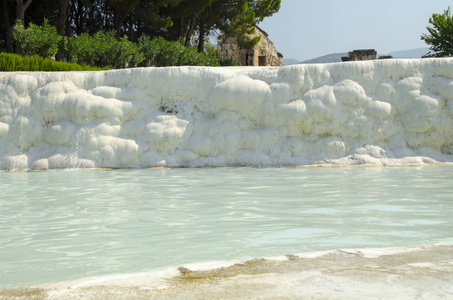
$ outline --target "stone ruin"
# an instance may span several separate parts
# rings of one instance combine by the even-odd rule
[[[356,61],[371,60],[375,60],[377,55],[377,54],[376,50],[372,49],[365,49],[363,50],[353,50],[352,52],[348,52],[348,56],[346,57],[341,57],[341,58],[343,62],[348,61]]]
[[[253,49],[244,49],[240,48],[235,38],[227,37],[229,38],[223,38],[219,37],[218,44],[218,57],[220,61],[237,61],[243,66],[283,66],[282,59],[283,55],[277,51],[272,41],[268,38],[268,34],[257,26],[255,32],[251,35],[251,39],[261,34],[261,39]]]

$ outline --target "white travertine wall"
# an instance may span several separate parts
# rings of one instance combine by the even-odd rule
[[[37,169],[123,167],[141,168],[157,166],[270,166],[320,164],[413,164],[453,162],[453,59],[428,59],[424,60],[393,60],[293,66],[277,68],[238,67],[226,68],[184,67],[131,69],[97,72],[68,72],[50,73],[30,72],[0,73],[0,169],[12,170]]]

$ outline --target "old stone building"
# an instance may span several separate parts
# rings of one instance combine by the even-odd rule
[[[236,39],[230,37],[225,39],[219,37],[218,44],[218,56],[220,61],[230,60],[239,62],[243,66],[283,66],[282,59],[283,55],[277,51],[272,41],[268,38],[268,34],[258,27],[256,27],[255,33],[251,35],[252,38],[261,35],[261,39],[253,49],[241,49],[237,43]]]
[[[342,61],[356,61],[371,60],[375,60],[376,58],[377,53],[376,50],[372,49],[366,49],[364,50],[353,50],[352,52],[348,52],[348,56],[346,57],[341,57]]]

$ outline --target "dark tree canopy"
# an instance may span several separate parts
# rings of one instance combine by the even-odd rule
[[[40,24],[46,19],[57,28],[57,32],[62,36],[77,36],[84,33],[93,34],[100,31],[116,32],[117,39],[126,34],[130,41],[136,42],[143,37],[163,37],[168,40],[185,40],[185,45],[189,46],[194,42],[198,43],[198,51],[203,51],[206,38],[215,31],[219,34],[237,37],[240,42],[250,46],[257,42],[257,38],[252,39],[248,36],[253,32],[253,27],[262,20],[278,11],[280,7],[281,0],[33,0],[1,0],[2,15],[0,17],[0,51],[13,52],[11,41],[11,28],[19,18],[26,24],[31,23]]]

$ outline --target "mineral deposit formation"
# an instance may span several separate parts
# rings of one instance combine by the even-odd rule
[[[422,59],[416,60],[391,60],[280,67],[246,67],[216,68],[194,67],[144,68],[94,72],[60,72],[56,73],[30,72],[0,73],[0,169],[9,170],[118,167],[122,168],[230,166],[293,166],[315,164],[354,164],[399,165],[453,162],[453,59]]]

